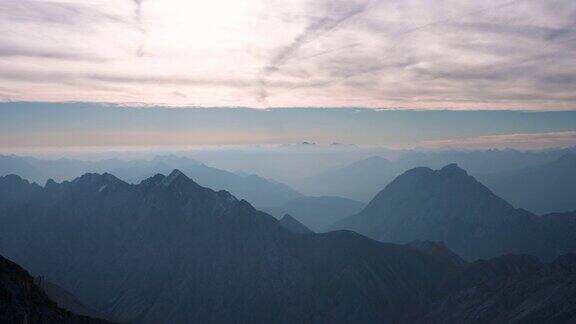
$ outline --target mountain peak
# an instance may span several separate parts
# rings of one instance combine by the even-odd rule
[[[86,173],[72,180],[72,183],[76,184],[85,185],[101,185],[122,184],[126,183],[115,176],[109,173],[97,174],[99,173]]]
[[[456,164],[450,164],[439,170],[421,167],[412,169],[399,176],[376,195],[363,211],[342,221],[337,227],[355,230],[378,240],[396,243],[407,243],[414,240],[445,241],[447,246],[465,257],[477,257],[482,255],[476,254],[472,256],[471,251],[463,246],[473,239],[488,238],[505,222],[516,218],[522,213],[505,201],[497,196]]]
[[[1,180],[6,183],[25,185],[27,185],[31,183],[25,179],[24,179],[18,175],[14,174],[7,174],[9,175],[1,176],[0,175],[0,180]]]
[[[184,181],[188,181],[192,179],[187,177],[184,173],[177,169],[174,169],[169,175],[162,180],[162,184],[165,186],[170,186],[175,183]]]
[[[466,176],[468,175],[466,171],[463,169],[459,167],[457,163],[452,163],[443,167],[440,171],[443,173],[453,175],[461,175]]]

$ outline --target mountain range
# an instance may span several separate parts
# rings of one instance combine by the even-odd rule
[[[517,170],[488,174],[478,175],[479,179],[497,194],[514,205],[524,208],[538,214],[542,214],[560,211],[576,210],[576,154],[566,154],[556,160],[540,165],[528,167]]]
[[[545,265],[531,256],[511,255],[469,263],[461,259],[441,243],[419,241],[408,244],[381,243],[350,231],[300,234],[288,230],[276,219],[225,191],[215,191],[201,186],[179,171],[175,170],[167,176],[158,174],[137,184],[129,184],[110,174],[86,174],[73,180],[60,183],[49,181],[42,187],[14,175],[0,177],[0,253],[21,264],[32,272],[72,293],[85,305],[119,322],[154,323],[160,322],[179,323],[199,322],[206,323],[268,322],[279,323],[383,323],[477,323],[514,321],[518,322],[550,320],[567,323],[576,318],[575,296],[576,255],[566,254]],[[466,172],[450,165],[443,171],[459,178]],[[505,202],[499,202],[500,209],[507,210]]]
[[[283,204],[302,195],[286,185],[251,174],[243,175],[211,167],[190,158],[172,155],[161,155],[149,160],[128,160],[112,159],[93,161],[86,161],[69,159],[45,160],[27,157],[0,155],[0,175],[16,174],[31,181],[43,184],[49,179],[57,181],[71,180],[83,174],[92,172],[113,174],[119,178],[130,183],[137,183],[158,173],[166,174],[177,168],[203,185],[220,190],[228,190],[240,198],[247,199],[258,206],[274,206]]]
[[[490,189],[516,207],[525,209],[537,214],[541,214],[576,210],[576,155],[573,150],[558,150],[546,152],[522,152],[511,150],[489,150],[485,151],[462,152],[458,151],[426,152],[409,152],[392,161],[378,156],[367,158],[337,169],[332,170],[304,179],[292,185],[299,191],[307,195],[333,195],[365,202],[370,201],[376,193],[402,173],[416,167],[440,168],[455,161],[478,179]]]
[[[324,172],[317,175],[306,178],[299,182],[296,187],[299,191],[309,195],[337,196],[365,202],[370,199],[386,184],[393,180],[399,173],[405,169],[382,157],[374,156],[369,158],[358,161],[344,167]]]
[[[523,209],[517,209],[495,194],[456,164],[450,164],[438,170],[422,167],[412,169],[399,176],[382,190],[375,197],[362,211],[339,222],[335,227],[353,230],[377,240],[402,244],[417,240],[444,241],[450,249],[469,260],[493,257],[508,253],[531,254],[545,260],[551,260],[564,253],[576,251],[576,213],[556,214],[537,216]]]
[[[160,322],[180,323],[191,322],[372,322],[400,319],[413,311],[421,311],[433,297],[434,286],[448,270],[447,266],[409,247],[380,243],[346,231],[307,235],[295,234],[283,228],[276,219],[255,209],[247,201],[237,199],[226,191],[215,191],[202,187],[177,170],[167,176],[157,175],[136,185],[128,184],[109,174],[86,174],[70,182],[56,183],[49,180],[44,188],[14,176],[0,178],[0,252],[69,291],[86,304],[118,321],[143,323]]]

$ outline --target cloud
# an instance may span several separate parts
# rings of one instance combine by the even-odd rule
[[[34,58],[56,60],[73,61],[102,62],[106,60],[105,58],[99,57],[89,53],[83,53],[72,51],[68,51],[68,52],[50,49],[36,48],[31,48],[15,46],[0,43],[0,58]]]
[[[14,93],[14,100],[51,100],[57,95],[64,101],[74,99],[122,102],[142,101],[153,104],[164,94],[163,101],[183,102],[182,97],[169,95],[174,91],[184,93],[200,105],[214,106],[233,105],[264,107],[289,106],[336,106],[478,109],[498,108],[519,109],[576,109],[576,85],[573,77],[576,73],[576,2],[569,0],[487,0],[482,2],[451,0],[385,0],[248,0],[244,1],[212,0],[207,2],[174,0],[153,1],[135,0],[118,1],[110,0],[2,0],[0,4],[0,32],[3,36],[0,46],[0,84],[4,95]],[[37,87],[35,93],[24,93],[22,86]]]
[[[284,64],[294,57],[302,46],[328,33],[332,32],[347,21],[365,11],[369,3],[368,1],[338,1],[331,2],[325,6],[319,16],[311,18],[302,32],[295,37],[288,45],[283,46],[271,57],[262,70],[259,82],[259,100],[264,101],[268,98],[268,89],[267,91],[268,81],[265,79],[271,74],[279,71]],[[308,58],[316,57],[353,46],[354,45],[347,45],[336,49],[333,49],[312,55]]]
[[[135,8],[134,9],[134,19],[136,27],[136,28],[142,36],[143,37],[145,37],[146,33],[143,22],[142,5],[144,1],[145,0],[131,0],[133,3]],[[141,42],[138,46],[136,53],[136,57],[140,57],[144,56],[144,43],[142,40]]]
[[[436,140],[422,141],[420,145],[427,148],[444,149],[458,148],[477,149],[502,148],[529,149],[536,149],[570,147],[576,146],[576,131],[568,131],[564,132],[534,133],[507,134],[489,135],[460,139]]]
[[[104,12],[98,9],[98,7],[76,2],[55,1],[21,0],[4,0],[0,2],[0,20],[4,21],[23,22],[39,24],[70,25],[80,26],[89,21],[96,23],[108,22],[121,23],[125,23],[125,19],[121,16]]]

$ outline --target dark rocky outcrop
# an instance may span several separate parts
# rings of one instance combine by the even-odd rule
[[[44,293],[43,290],[34,283],[34,279],[22,268],[18,265],[0,256],[0,323],[66,323],[70,324],[109,323],[105,321],[83,316],[79,316],[61,308]]]

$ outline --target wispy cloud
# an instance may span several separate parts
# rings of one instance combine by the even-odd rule
[[[477,149],[500,148],[531,149],[556,148],[561,147],[571,147],[576,146],[576,131],[568,131],[566,132],[532,133],[506,134],[490,135],[459,139],[435,140],[423,141],[419,145],[429,148],[443,149],[458,148]]]
[[[57,93],[61,100],[75,99],[131,102],[136,99],[153,104],[163,93],[162,102],[174,100],[183,105],[190,103],[209,106],[234,105],[265,107],[288,106],[345,106],[477,109],[496,108],[525,109],[576,109],[576,64],[576,2],[569,0],[489,0],[481,2],[450,0],[377,1],[373,0],[257,0],[235,1],[224,0],[198,1],[165,0],[161,1],[135,0],[1,0],[0,5],[0,71],[0,86],[12,100],[53,100]],[[36,92],[25,92],[21,88],[36,86]],[[186,94],[187,98],[171,95],[175,91]],[[105,92],[106,86],[116,91]]]
[[[133,2],[134,8],[134,19],[136,27],[136,28],[142,36],[143,39],[146,35],[146,31],[144,27],[143,20],[142,6],[144,1],[145,0],[130,0]],[[144,41],[142,40],[138,46],[136,54],[136,56],[140,57],[144,56]]]
[[[281,47],[269,60],[260,73],[259,86],[260,84],[259,95],[259,100],[266,101],[268,94],[268,84],[267,77],[280,70],[282,66],[295,56],[300,48],[304,45],[324,35],[333,31],[350,19],[364,12],[368,8],[369,0],[363,1],[337,1],[326,4],[319,16],[311,18],[302,32],[295,37],[289,44]],[[315,54],[309,58],[315,57],[352,46],[348,45],[337,49],[333,49]]]

